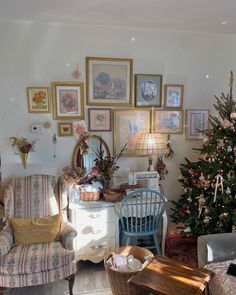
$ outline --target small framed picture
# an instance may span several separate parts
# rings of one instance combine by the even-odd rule
[[[154,110],[153,127],[154,133],[164,133],[168,134],[179,133],[183,133],[183,111],[181,110]]]
[[[53,116],[55,120],[79,120],[84,118],[84,91],[82,82],[52,82],[53,102]]]
[[[50,113],[50,88],[48,87],[27,87],[28,101],[28,109],[29,113]]]
[[[209,127],[209,120],[208,122],[209,116],[209,110],[203,109],[189,109],[187,110],[186,111],[186,139],[202,139],[203,137],[202,131],[207,130]]]
[[[69,122],[59,122],[58,125],[58,136],[72,136],[73,134],[73,123]]]
[[[184,89],[184,85],[170,84],[166,84],[164,87],[164,107],[169,108],[182,108],[183,106]]]
[[[111,109],[105,108],[89,108],[88,111],[88,115],[89,131],[95,131],[93,132],[100,131],[111,131],[112,111]]]
[[[162,75],[156,74],[136,74],[135,77],[135,106],[138,107],[161,107],[162,103]]]
[[[92,57],[86,57],[86,86],[87,104],[95,106],[130,106],[132,103],[132,90],[133,60],[125,58],[114,58]]]

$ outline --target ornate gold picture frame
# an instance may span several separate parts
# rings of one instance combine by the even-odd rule
[[[35,86],[37,87],[27,87],[28,103],[28,109],[29,113],[50,113],[50,88],[48,87],[41,87]]]

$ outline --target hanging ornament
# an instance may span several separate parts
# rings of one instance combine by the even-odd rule
[[[167,137],[167,142],[166,146],[168,150],[168,151],[169,152],[165,153],[165,157],[168,158],[172,158],[174,155],[174,151],[171,145],[170,140],[170,134],[168,134]]]
[[[203,143],[205,144],[209,142],[209,138],[210,137],[206,136],[204,137],[203,138]]]
[[[74,72],[73,70],[72,76],[76,79],[79,80],[79,78],[80,78],[82,74],[80,70],[79,69],[79,64],[77,64],[77,68]]]
[[[219,139],[218,142],[217,147],[221,149],[225,148],[224,147],[224,140],[223,139]]]
[[[190,195],[187,199],[190,204],[192,201],[192,197]]]
[[[231,146],[228,146],[227,151],[228,152],[232,152],[233,150]]]
[[[56,150],[57,138],[55,132],[52,139],[53,147],[53,157],[56,158]]]
[[[216,198],[219,185],[221,188],[221,195],[223,192],[223,181],[224,181],[222,176],[219,174],[215,177],[216,181],[215,188],[214,197],[214,201],[212,202],[216,202]]]
[[[203,174],[202,172],[201,175],[199,178],[200,181],[204,181],[205,179],[204,175]]]
[[[211,217],[207,216],[205,216],[203,220],[203,223],[208,224],[209,224]]]
[[[221,220],[228,217],[229,213],[230,212],[225,212],[219,215],[220,220]]]
[[[235,175],[235,172],[232,170],[231,169],[227,175],[227,178],[229,181],[233,179],[234,179]]]
[[[227,194],[225,195],[230,195],[231,194],[231,190],[228,186],[225,192]]]
[[[199,205],[198,211],[199,209],[198,219],[200,217],[203,207],[206,201],[204,197],[205,196],[201,194],[199,197],[198,201]]]
[[[230,115],[230,118],[234,120],[236,120],[236,112],[232,112]]]

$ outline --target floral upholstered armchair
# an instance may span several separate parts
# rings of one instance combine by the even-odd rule
[[[66,278],[69,282],[69,291],[71,295],[73,287],[76,269],[75,253],[73,249],[73,239],[78,233],[67,220],[66,208],[67,206],[67,196],[62,181],[57,177],[46,175],[31,175],[33,176],[22,177],[11,179],[4,190],[4,200],[5,208],[6,226],[0,234],[0,287],[7,287],[9,288],[30,286],[50,283]],[[60,239],[60,241],[29,244],[15,244],[13,230],[10,218],[40,218],[55,215],[61,213],[62,217]]]

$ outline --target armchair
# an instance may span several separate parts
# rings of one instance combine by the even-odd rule
[[[210,295],[234,295],[236,288],[236,282],[235,277],[227,274],[226,273],[230,263],[236,264],[236,233],[223,233],[219,234],[205,235],[198,237],[198,267],[204,267],[214,272],[215,276],[213,278],[209,283],[209,287]]]
[[[71,295],[73,287],[76,269],[75,253],[73,249],[73,239],[78,233],[67,220],[67,216],[65,208],[67,207],[67,196],[62,181],[57,177],[46,175],[33,175],[31,176],[14,178],[10,180],[4,191],[4,200],[5,208],[6,226],[0,234],[0,286],[10,288],[31,286],[50,283],[66,278],[69,282],[69,291]],[[60,213],[62,214],[61,235],[61,240],[59,241],[45,243],[25,244],[15,245],[13,230],[11,225],[10,218],[40,218],[54,215]]]

